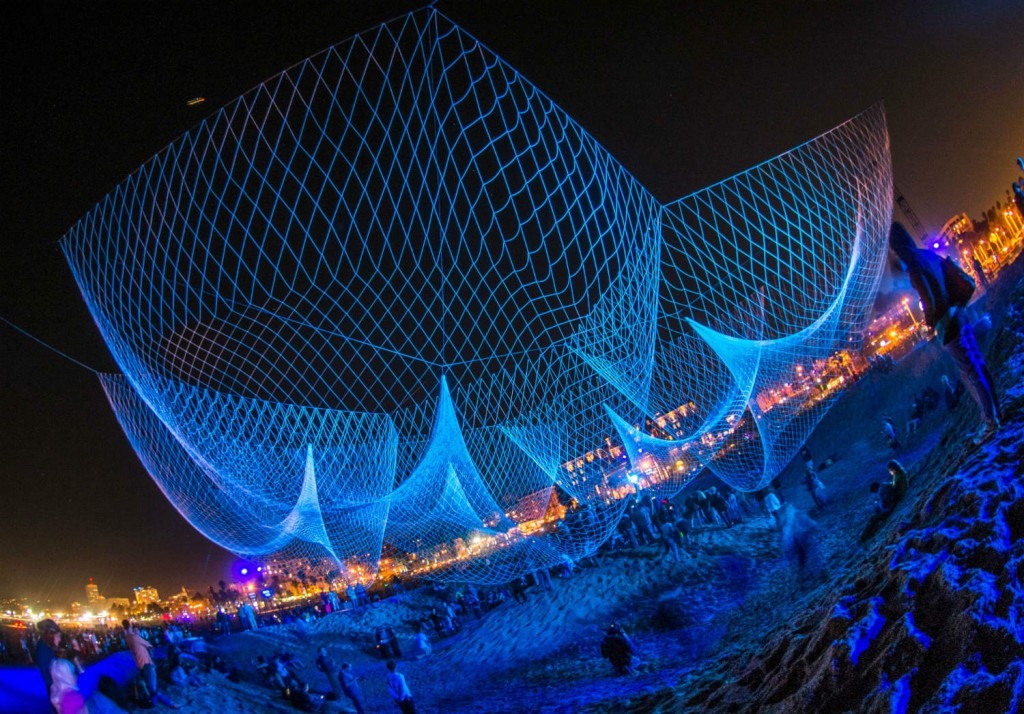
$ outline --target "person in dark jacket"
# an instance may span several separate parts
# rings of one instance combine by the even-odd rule
[[[52,685],[51,666],[57,655],[61,640],[61,632],[59,626],[51,619],[43,619],[36,626],[40,636],[33,654],[33,661],[39,669],[49,698]]]
[[[957,265],[948,258],[944,259],[931,251],[919,248],[906,230],[898,221],[892,224],[889,238],[890,246],[906,267],[912,285],[920,297],[927,324],[934,329],[944,348],[953,358],[961,379],[979,407],[983,423],[973,442],[979,446],[999,429],[998,406],[994,383],[982,357],[965,310],[970,291],[964,287],[969,279]]]
[[[623,675],[632,672],[632,661],[635,653],[635,649],[631,641],[618,625],[613,624],[609,627],[601,645],[601,653],[604,658],[608,659],[615,669],[616,673]]]

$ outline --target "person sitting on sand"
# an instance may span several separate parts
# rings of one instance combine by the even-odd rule
[[[397,657],[402,657],[397,638],[393,629],[389,626],[381,626],[377,627],[375,634],[378,651],[385,660],[392,656]]]
[[[284,696],[294,709],[305,712],[319,712],[323,710],[325,703],[324,697],[318,694],[310,695],[308,685],[304,684],[303,685],[290,687],[284,691]]]
[[[513,578],[509,586],[514,601],[518,603],[525,603],[527,600],[527,596],[521,575],[520,577]]]
[[[204,684],[198,670],[200,664],[198,658],[188,653],[183,652],[177,644],[168,645],[167,656],[167,662],[168,678],[171,683],[181,687],[193,686],[198,687]]]
[[[624,631],[616,624],[612,624],[608,629],[601,645],[601,656],[609,660],[617,674],[624,675],[633,672],[632,665],[635,652],[635,647]]]
[[[909,477],[905,469],[899,461],[893,459],[888,462],[887,467],[891,480],[897,503],[905,495],[909,488]]]
[[[887,466],[891,480],[883,483],[875,482],[870,485],[871,492],[877,494],[875,506],[875,512],[859,538],[863,542],[873,535],[893,511],[898,503],[906,493],[909,487],[909,481],[906,471],[898,461],[892,459]]]

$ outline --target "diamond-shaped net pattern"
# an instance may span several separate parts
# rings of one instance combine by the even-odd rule
[[[857,338],[881,268],[891,189],[885,120],[878,108],[789,153],[700,193],[664,207],[552,101],[468,34],[431,9],[378,26],[290,68],[223,108],[141,167],[70,230],[61,243],[81,291],[124,376],[102,378],[110,402],[145,466],[180,512],[209,538],[248,557],[329,557],[360,572],[413,573],[433,578],[495,582],[590,553],[611,534],[635,485],[672,496],[706,465],[735,486],[753,488],[789,460],[828,400],[793,397],[791,408],[757,409],[754,401],[797,363],[810,368]]]

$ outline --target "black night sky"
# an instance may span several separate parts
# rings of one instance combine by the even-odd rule
[[[1024,1],[1009,0],[825,3],[532,2],[440,0],[437,8],[493,49],[563,107],[662,201],[682,196],[821,134],[879,100],[886,102],[897,182],[929,230],[936,230],[957,211],[976,216],[1005,195],[1016,174],[1013,158],[1024,153]],[[29,3],[7,17],[2,48],[0,191],[0,315],[97,370],[115,370],[56,243],[78,218],[145,160],[209,113],[275,73],[340,40],[419,5],[410,2],[158,3]],[[225,576],[232,557],[195,532],[163,497],[133,454],[94,375],[0,323],[3,428],[0,432],[0,595],[63,602],[84,597],[82,587],[91,575],[107,596],[126,596],[132,585],[151,584],[163,591],[203,588]],[[195,95],[207,100],[194,108],[185,103]]]

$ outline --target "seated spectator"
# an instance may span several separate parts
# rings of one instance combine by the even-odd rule
[[[898,461],[892,459],[888,465],[890,479],[886,482],[875,482],[871,484],[870,491],[876,495],[875,511],[860,537],[860,541],[864,542],[873,535],[893,511],[898,503],[907,492],[909,485],[909,481],[906,471]]]
[[[608,659],[618,674],[623,675],[633,672],[632,666],[635,649],[631,641],[622,629],[614,624],[609,627],[601,645],[601,653],[604,658]]]

